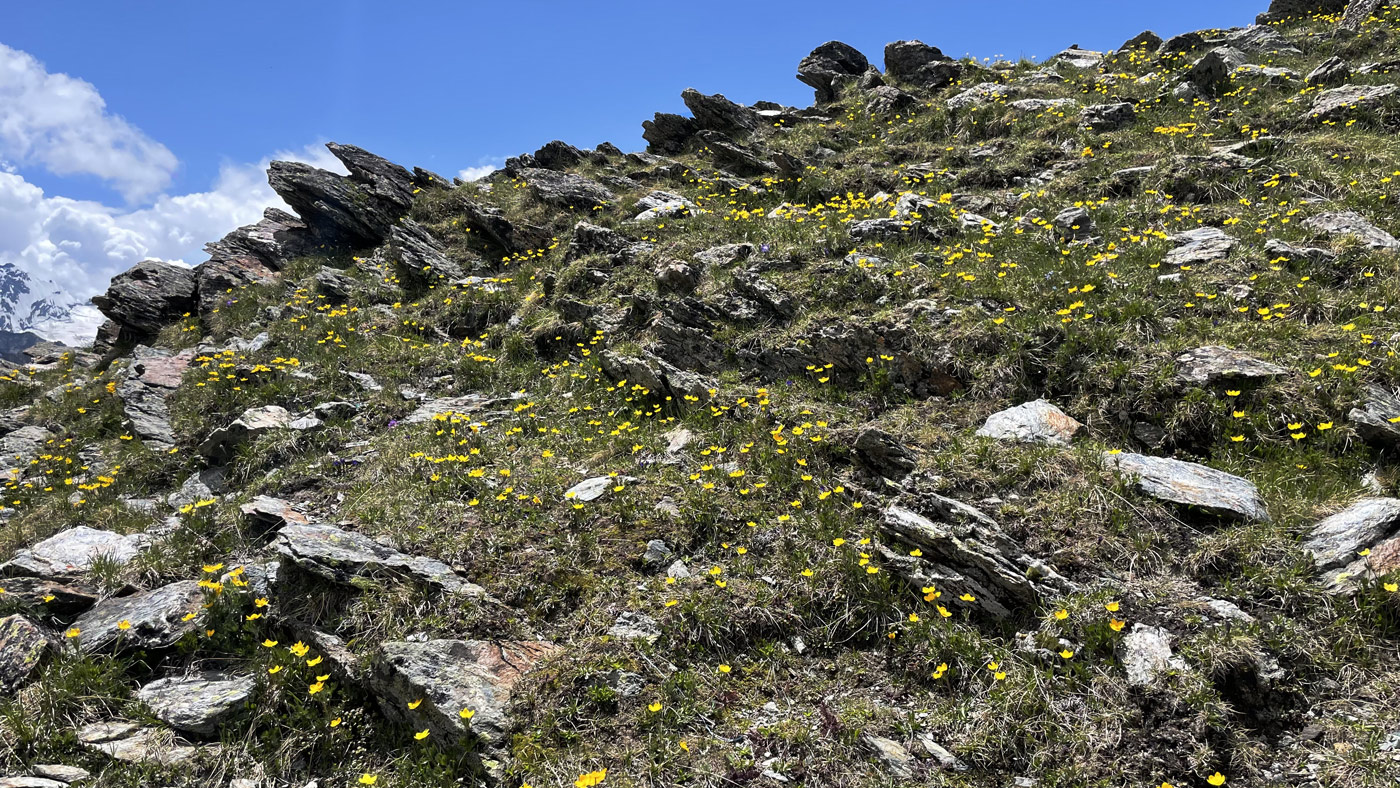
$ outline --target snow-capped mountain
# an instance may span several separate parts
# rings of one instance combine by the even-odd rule
[[[28,332],[45,339],[76,347],[90,345],[103,318],[99,311],[85,299],[73,296],[51,280],[35,276],[10,263],[0,263],[0,331],[18,334]]]

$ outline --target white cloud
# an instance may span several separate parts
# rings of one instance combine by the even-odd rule
[[[500,168],[490,165],[481,165],[483,166],[470,167],[460,170],[457,177],[461,178],[464,181],[475,181],[485,177]]]
[[[13,166],[40,166],[57,176],[93,175],[107,182],[130,203],[160,192],[169,184],[178,162],[173,153],[119,116],[108,113],[104,100],[92,84],[65,74],[51,74],[33,56],[0,44],[0,156]]]
[[[0,263],[10,262],[36,276],[53,280],[79,300],[105,290],[111,277],[143,259],[161,259],[194,265],[207,258],[201,247],[239,226],[257,221],[268,205],[288,210],[267,184],[264,171],[272,159],[300,161],[344,174],[344,168],[323,146],[315,145],[298,150],[280,152],[251,165],[226,163],[209,191],[176,196],[159,196],[150,207],[127,211],[92,202],[47,195],[18,174],[0,172]]]

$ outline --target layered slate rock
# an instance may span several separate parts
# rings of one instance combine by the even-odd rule
[[[1358,434],[1365,440],[1379,446],[1400,446],[1400,397],[1388,388],[1369,384],[1365,389],[1366,395],[1362,403],[1348,413],[1347,419],[1354,424]]]
[[[125,376],[118,385],[116,392],[123,404],[123,413],[133,434],[154,450],[167,451],[175,445],[176,437],[170,421],[169,398],[179,387],[184,373],[195,356],[195,350],[186,350],[175,353],[167,350],[138,346],[133,352],[133,359]]]
[[[671,397],[674,404],[689,399],[707,401],[717,384],[713,381],[695,373],[682,370],[655,356],[628,356],[609,350],[599,354],[600,365],[604,373],[615,382],[627,381],[640,385],[654,395]]]
[[[969,604],[982,613],[1001,619],[1033,607],[1045,596],[1067,592],[1073,585],[1044,563],[1026,554],[1023,548],[984,513],[964,503],[934,495],[919,498],[920,513],[897,503],[885,509],[879,528],[890,541],[901,546],[900,551],[878,546],[882,559],[910,583],[920,587],[936,587],[950,604],[966,593],[976,598]],[[915,547],[923,553],[918,557],[908,555]]]
[[[643,122],[643,139],[649,143],[648,150],[656,154],[673,155],[681,153],[687,143],[699,129],[694,120],[678,114],[657,112],[652,120]]]
[[[448,257],[442,246],[425,227],[410,220],[404,220],[394,227],[390,234],[387,249],[388,257],[420,280],[435,281],[441,278],[452,280],[464,277],[467,273],[457,262]]]
[[[198,748],[177,742],[172,732],[128,722],[101,722],[85,726],[77,732],[78,741],[89,749],[114,759],[132,763],[146,763],[168,766],[179,764],[191,759],[199,752]]]
[[[49,637],[39,625],[22,615],[0,616],[0,695],[9,694],[28,682],[39,669],[53,645]]]
[[[721,94],[708,95],[701,93],[693,88],[687,88],[682,94],[682,99],[693,115],[696,126],[703,130],[711,130],[734,136],[743,136],[751,133],[759,128],[761,121],[756,112],[748,107],[735,103]]]
[[[828,103],[836,99],[836,86],[840,81],[861,76],[870,68],[869,62],[863,54],[850,45],[837,41],[829,41],[817,47],[798,64],[797,77],[800,81],[814,88],[816,92],[815,99],[818,104]]]
[[[938,48],[917,40],[901,40],[885,45],[884,58],[886,74],[896,79],[914,84],[926,84],[930,81],[926,67],[933,65],[943,63],[949,60]]]
[[[543,202],[556,207],[582,209],[590,209],[613,200],[615,195],[604,186],[585,177],[569,173],[562,173],[536,168],[521,169],[520,175],[536,198]]]
[[[891,434],[874,427],[865,427],[858,432],[852,445],[858,460],[862,466],[878,476],[896,481],[905,478],[917,465],[917,456]]]
[[[106,293],[92,298],[93,302],[105,316],[120,325],[123,337],[128,338],[154,335],[170,322],[196,309],[196,279],[193,269],[155,260],[145,260],[112,278]]]
[[[1044,399],[1026,403],[991,415],[977,431],[976,435],[1016,443],[1033,443],[1060,446],[1068,446],[1077,432],[1084,426]]]
[[[281,406],[267,405],[247,409],[235,420],[226,426],[213,431],[199,447],[200,454],[214,462],[225,462],[231,459],[239,446],[255,440],[268,432],[289,428],[294,420],[292,414]]]
[[[201,299],[210,287],[222,290],[223,282],[201,270],[211,263],[222,262],[242,262],[253,268],[259,266],[275,272],[280,270],[286,262],[310,253],[314,248],[304,222],[292,215],[275,208],[266,208],[262,219],[256,223],[238,228],[217,241],[206,244],[204,250],[210,257],[210,261],[196,268]]]
[[[0,476],[9,479],[24,475],[30,463],[50,441],[57,437],[44,427],[29,425],[18,429],[0,437]]]
[[[85,574],[91,570],[95,562],[103,560],[116,564],[123,564],[138,556],[146,541],[137,537],[81,526],[77,526],[47,538],[28,549],[18,552],[13,559],[0,566],[0,576],[27,576],[50,579],[61,579]]]
[[[449,420],[481,412],[489,408],[510,405],[510,398],[499,398],[478,394],[469,394],[460,396],[432,399],[422,404],[405,419],[406,424],[417,424],[438,419]]]
[[[1286,376],[1289,371],[1285,368],[1256,358],[1240,351],[1220,346],[1204,346],[1187,351],[1176,358],[1177,369],[1176,378],[1180,382],[1199,385],[1212,384],[1221,382],[1262,381]]]
[[[1323,214],[1309,218],[1302,223],[1303,227],[1320,232],[1333,237],[1351,236],[1356,238],[1365,246],[1372,249],[1400,250],[1400,241],[1375,225],[1359,213],[1349,211]]]
[[[1400,499],[1388,498],[1370,498],[1359,501],[1346,509],[1323,520],[1315,526],[1302,548],[1312,556],[1318,569],[1324,571],[1338,569],[1356,562],[1361,552],[1400,534]]]
[[[1126,102],[1094,105],[1086,107],[1080,112],[1080,126],[1100,134],[1119,130],[1131,125],[1136,121],[1137,113],[1134,105]]]
[[[178,582],[156,589],[104,600],[73,621],[73,627],[79,630],[78,645],[84,653],[163,648],[171,646],[202,624],[204,595],[196,580]]]
[[[35,577],[6,577],[0,580],[0,586],[5,589],[4,599],[18,603],[24,608],[66,620],[92,607],[99,599],[98,591],[84,584],[67,581],[59,581]]]
[[[1107,466],[1134,480],[1134,485],[1141,493],[1172,503],[1197,507],[1217,514],[1267,523],[1270,517],[1256,486],[1250,481],[1203,465],[1168,458],[1154,457],[1125,452],[1116,454],[1107,451],[1103,456]]]
[[[222,724],[246,706],[256,690],[257,682],[253,676],[235,676],[219,672],[204,672],[191,675],[157,680],[144,686],[137,693],[137,698],[149,707],[157,718],[179,731],[200,736],[215,736]]]
[[[330,143],[326,146],[345,166],[350,174],[343,176],[302,163],[274,161],[269,165],[268,178],[273,190],[300,216],[314,242],[337,248],[366,248],[376,246],[384,241],[412,203],[412,176],[406,169],[354,146]]]
[[[518,682],[532,667],[561,649],[546,641],[483,641],[433,640],[424,642],[387,642],[379,648],[369,680],[385,715],[416,729],[428,728],[434,736],[456,743],[477,735],[493,748],[505,746],[510,728],[509,710]],[[407,704],[422,700],[421,704],[410,710]],[[469,720],[461,715],[469,711]]]
[[[380,543],[365,535],[322,524],[307,525],[291,524],[280,528],[270,547],[287,561],[304,570],[339,584],[353,586],[359,581],[390,578],[408,580],[439,588],[448,592],[478,598],[486,597],[484,589],[463,579],[444,563],[424,556],[411,556]]]
[[[1172,235],[1172,241],[1178,245],[1168,253],[1164,261],[1167,265],[1176,266],[1201,264],[1225,258],[1239,244],[1236,240],[1218,228],[1205,227]]]
[[[956,111],[989,106],[997,101],[1006,99],[1015,93],[1015,89],[1011,86],[1003,84],[990,82],[984,82],[971,87],[946,101],[945,105],[950,110]]]
[[[1395,99],[1400,92],[1400,86],[1393,84],[1381,85],[1346,85],[1321,92],[1316,95],[1311,110],[1310,117],[1318,122],[1342,120],[1358,112],[1371,111]]]

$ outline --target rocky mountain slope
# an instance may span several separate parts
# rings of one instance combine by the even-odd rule
[[[109,319],[91,353],[49,353],[4,371],[0,435],[8,480],[0,530],[0,765],[4,786],[963,786],[1394,786],[1400,774],[1400,363],[1393,311],[1400,296],[1399,8],[1377,2],[1277,1],[1255,27],[1134,38],[1115,51],[1066,50],[1046,63],[957,61],[916,40],[889,44],[882,72],[841,42],[822,44],[797,66],[817,101],[804,109],[684,91],[690,116],[660,114],[643,124],[647,153],[550,143],[481,183],[457,183],[334,143],[348,177],[279,161],[268,180],[290,207],[208,246],[211,260],[190,270],[148,261],[117,277],[97,304]]]

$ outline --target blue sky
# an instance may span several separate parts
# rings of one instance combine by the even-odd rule
[[[884,43],[903,38],[920,38],[952,55],[1045,57],[1071,44],[1108,49],[1149,27],[1164,36],[1195,29],[1249,24],[1267,0],[1176,0],[1167,4],[1134,0],[926,2],[602,2],[369,2],[178,2],[67,0],[7,5],[0,45],[29,58],[24,68],[89,84],[88,108],[99,120],[77,113],[93,150],[40,154],[0,135],[0,163],[51,202],[60,196],[100,206],[118,226],[134,211],[165,240],[147,244],[141,254],[168,257],[183,242],[190,263],[200,262],[193,236],[248,213],[259,187],[245,171],[282,152],[320,162],[314,146],[327,140],[350,142],[407,165],[420,165],[448,175],[531,150],[554,138],[589,147],[608,139],[626,150],[642,149],[640,122],[656,111],[685,111],[678,95],[688,86],[748,103],[762,98],[806,107],[813,92],[794,78],[796,62],[816,45],[833,38],[853,44],[880,66]],[[197,200],[171,203],[178,195],[240,194],[185,230],[159,224],[173,214],[198,212]],[[100,262],[67,261],[63,270],[85,268],[101,279],[119,262],[109,253]],[[14,63],[0,70],[0,121],[9,110],[5,82],[16,80]],[[0,262],[15,244],[0,221]],[[66,102],[65,90],[54,88],[35,101]]]

